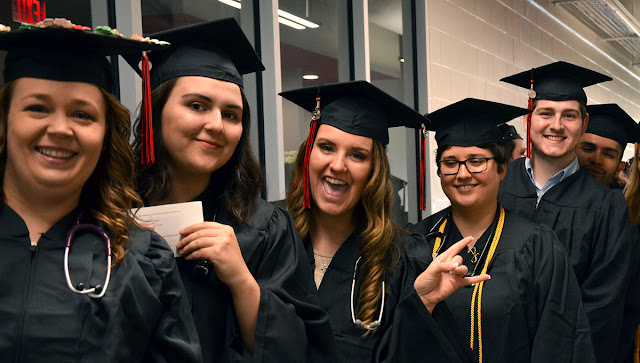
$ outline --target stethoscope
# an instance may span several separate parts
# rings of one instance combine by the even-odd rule
[[[99,220],[94,224],[81,224],[80,221],[82,213],[80,213],[66,235],[64,262],[65,276],[67,284],[70,290],[76,293],[86,295],[92,298],[100,298],[104,296],[109,285],[111,272],[111,262],[112,258],[111,253],[111,240]],[[92,287],[85,288],[83,283],[79,283],[75,287],[71,281],[68,262],[71,246],[76,233],[91,233],[101,237],[105,245],[105,254],[107,258],[107,272],[104,283],[103,285],[96,285]]]
[[[354,295],[358,265],[360,260],[362,256],[359,256],[355,263],[352,281],[351,294],[351,299],[350,304],[352,320],[355,325],[361,328],[365,329],[369,331],[373,331],[380,327],[384,309],[385,295],[385,280],[382,281],[382,294],[380,312],[378,319],[368,324],[366,324],[359,319],[356,319],[354,311]]]

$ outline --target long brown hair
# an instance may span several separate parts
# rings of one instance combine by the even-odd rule
[[[634,226],[638,226],[640,223],[640,171],[638,167],[639,148],[637,144],[635,148],[633,161],[630,170],[629,180],[626,185],[624,190],[626,202],[627,202],[632,223]]]
[[[393,240],[397,237],[409,234],[405,230],[399,227],[392,218],[392,208],[393,192],[390,168],[384,145],[374,139],[372,157],[372,169],[369,181],[365,187],[360,201],[356,209],[361,220],[359,242],[359,253],[364,261],[359,270],[365,275],[358,296],[359,306],[357,317],[366,324],[376,321],[382,295],[381,283],[395,266],[399,260],[400,250]],[[287,208],[292,217],[297,230],[302,239],[308,243],[312,224],[311,209],[303,209],[303,189],[301,185],[296,187],[295,182],[301,174],[306,144],[306,140],[299,149],[292,173],[287,202]],[[312,208],[317,207],[311,197]]]
[[[120,102],[104,89],[98,87],[105,100],[106,110],[106,130],[103,149],[96,167],[83,187],[81,194],[79,207],[103,224],[112,236],[112,252],[114,256],[114,265],[121,261],[125,253],[124,247],[129,241],[128,233],[133,221],[130,211],[132,205],[142,203],[135,191],[133,182],[134,170],[133,164],[134,158],[129,142],[130,132],[130,113]],[[7,123],[14,82],[10,82],[0,89],[0,178],[3,178],[7,158],[6,147],[6,141]],[[4,202],[4,196],[0,188],[0,202]]]
[[[249,141],[251,119],[249,105],[242,87],[240,87],[243,106],[242,124],[243,128],[240,140],[230,160],[218,170],[212,173],[210,183],[215,179],[216,185],[221,186],[222,192],[220,197],[224,206],[239,223],[250,224],[251,217],[257,206],[257,198],[264,179],[263,173],[260,165],[255,158]],[[137,189],[145,200],[161,200],[167,197],[173,185],[173,177],[169,167],[170,156],[165,148],[162,133],[162,113],[168,99],[177,82],[178,78],[174,78],[163,83],[156,87],[151,94],[153,129],[153,139],[155,150],[155,164],[151,166],[144,165],[140,162],[142,146],[142,122],[139,114],[134,124],[135,136],[133,147],[135,153],[137,169],[136,173]]]

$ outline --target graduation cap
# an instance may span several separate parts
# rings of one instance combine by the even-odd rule
[[[505,142],[518,139],[522,139],[522,138],[518,133],[514,126],[505,123],[503,124],[498,125],[498,126],[503,135],[503,142]]]
[[[599,83],[612,80],[612,78],[597,72],[569,63],[562,61],[558,61],[553,63],[526,71],[500,79],[503,81],[524,88],[529,89],[529,97],[528,108],[533,110],[533,104],[534,100],[566,101],[574,100],[584,105],[587,103],[587,98],[583,88]],[[531,115],[527,116],[527,157],[530,157],[530,125]]]
[[[317,128],[322,124],[330,125],[350,134],[372,138],[386,145],[389,141],[388,128],[402,126],[414,128],[422,128],[429,122],[423,115],[366,81],[350,81],[303,88],[279,93],[280,96],[313,113],[311,123],[309,135],[307,139],[303,168],[304,207],[308,209],[311,205],[308,190],[308,173],[309,159]],[[426,195],[421,184],[421,208],[426,207]],[[424,149],[424,138],[420,148]],[[423,174],[421,161],[421,180]]]
[[[531,112],[531,110],[500,103],[471,98],[467,98],[428,114],[427,116],[431,122],[431,130],[436,131],[435,138],[438,145],[457,146],[469,147],[494,142],[504,142],[503,132],[497,126],[515,118]]]
[[[124,57],[132,68],[143,76],[148,66],[150,75],[149,82],[143,77],[143,92],[142,119],[144,123],[142,141],[142,161],[148,165],[152,165],[155,161],[153,144],[152,123],[148,115],[152,115],[151,104],[151,91],[167,80],[185,76],[200,76],[234,83],[242,87],[242,74],[261,71],[265,69],[255,51],[234,18],[226,18],[220,20],[190,25],[154,33],[147,36],[170,42],[172,45],[165,50],[148,53],[148,59],[143,59],[140,69],[137,57]]]
[[[219,20],[190,25],[150,34],[147,36],[171,42],[171,46],[164,50],[150,53],[149,60],[152,65],[150,72],[150,83],[151,89],[155,89],[160,84],[171,79],[184,76],[199,76],[221,80],[237,84],[242,87],[242,75],[249,73],[261,71],[265,69],[251,44],[234,18],[226,18]],[[139,71],[138,64],[139,59],[132,57],[124,57],[134,70]]]
[[[594,71],[569,63],[562,61],[553,63],[526,71],[500,79],[505,82],[534,91],[529,95],[531,99],[538,100],[564,101],[573,100],[577,101],[584,105],[587,103],[587,98],[583,88],[603,82],[612,80],[612,78],[598,72]]]
[[[37,78],[57,81],[84,82],[96,85],[110,92],[114,92],[115,76],[106,56],[112,55],[135,54],[139,57],[143,51],[161,49],[162,45],[72,28],[30,26],[22,26],[20,29],[6,32],[0,32],[0,49],[8,51],[5,61],[4,76],[5,82],[9,82],[25,77]]]
[[[586,132],[610,139],[616,141],[621,145],[624,151],[627,143],[640,141],[640,130],[638,124],[621,108],[616,104],[601,104],[599,105],[590,105],[586,107],[589,117],[589,121]]]

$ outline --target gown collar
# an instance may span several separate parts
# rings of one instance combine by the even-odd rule
[[[29,232],[25,222],[11,207],[6,204],[2,204],[0,211],[0,225],[3,225],[0,229],[0,238],[24,238],[29,239]],[[46,242],[37,246],[41,247],[52,246],[56,248],[60,247],[64,247],[67,232],[76,219],[79,208],[75,208],[63,217],[47,231],[41,237],[40,242],[44,241]]]

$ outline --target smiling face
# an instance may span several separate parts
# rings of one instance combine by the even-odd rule
[[[78,82],[63,82],[31,78],[22,78],[15,81],[7,119],[7,157],[4,175],[4,186],[31,192],[40,191],[80,195],[82,188],[94,170],[100,157],[106,132],[106,104],[103,96],[97,86],[91,84]]]
[[[583,122],[581,115],[580,104],[576,101],[560,101],[538,100],[531,118],[531,131],[532,155],[545,159],[557,164],[566,166],[574,159],[574,152],[588,124],[588,114]]]
[[[243,111],[243,102],[240,88],[236,84],[206,77],[189,76],[179,78],[170,94],[162,111],[162,121],[161,130],[164,143],[170,160],[169,164],[173,175],[179,175],[186,178],[193,177],[201,177],[208,178],[212,172],[216,171],[230,160],[241,138],[243,129],[242,121]]]
[[[315,142],[310,155],[309,166],[310,192],[318,211],[329,215],[350,217],[361,198],[365,187],[369,181],[372,169],[373,151],[373,139],[366,137],[353,135],[329,125],[324,124],[319,126]]]
[[[613,182],[616,175],[624,165],[621,161],[623,153],[622,146],[616,141],[593,134],[585,132],[576,151],[579,161],[580,166],[584,168],[599,181],[608,187]]]
[[[506,168],[498,165],[494,159],[487,160],[487,170],[477,173],[470,173],[464,165],[460,165],[458,173],[454,175],[440,175],[442,189],[450,201],[454,210],[458,208],[470,208],[483,210],[485,208],[490,208],[496,203],[499,186],[506,173]],[[452,146],[443,151],[440,157],[441,161],[452,160],[462,161],[475,158],[493,158],[494,156],[490,150],[473,146],[469,147]]]

